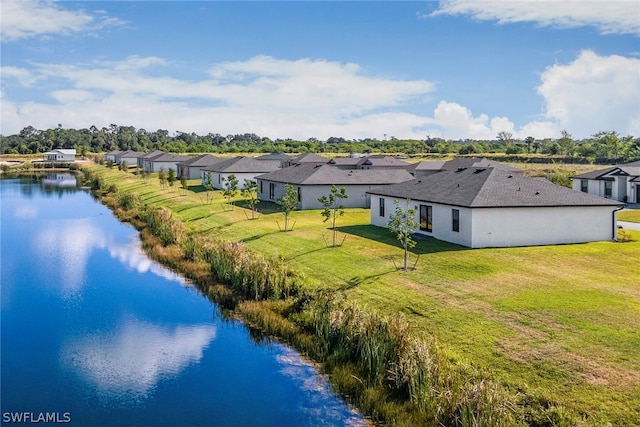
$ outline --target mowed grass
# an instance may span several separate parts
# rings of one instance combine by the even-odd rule
[[[340,248],[330,248],[331,232],[318,211],[293,212],[294,230],[286,233],[280,232],[284,218],[273,204],[262,204],[260,217],[252,221],[250,211],[239,206],[229,210],[220,192],[214,192],[212,204],[206,203],[206,194],[195,180],[190,183],[190,190],[161,189],[156,178],[146,182],[130,174],[97,167],[108,184],[116,183],[120,191],[137,192],[143,203],[167,206],[194,232],[209,233],[223,239],[243,242],[252,249],[281,257],[304,274],[307,287],[342,290],[351,298],[383,314],[402,313],[414,328],[415,333],[433,335],[454,361],[474,365],[514,391],[521,390],[595,417],[602,414],[615,425],[634,425],[640,418],[640,232],[630,231],[632,242],[598,242],[585,244],[472,250],[433,239],[419,240],[411,255],[416,270],[405,272],[395,269],[402,261],[402,252],[393,235],[385,229],[369,225],[369,209],[351,209],[338,219]]]
[[[640,223],[640,209],[637,209],[633,210],[625,210],[618,212],[618,220],[623,221],[631,222]]]

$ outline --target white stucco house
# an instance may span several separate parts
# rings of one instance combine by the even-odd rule
[[[75,162],[76,150],[74,149],[55,149],[51,151],[44,153],[45,159],[44,161],[53,162]]]
[[[151,167],[151,164],[146,164],[147,161],[166,153],[164,151],[158,150],[153,150],[155,151],[148,152],[143,154],[138,157],[138,167],[143,168],[150,171],[150,169],[147,169],[147,166]]]
[[[574,190],[627,203],[640,203],[640,161],[628,163],[578,175],[572,177],[572,184]]]
[[[396,210],[395,199],[404,208],[410,207],[416,209],[417,233],[472,248],[524,246],[578,243],[616,239],[616,213],[623,205],[618,202],[556,185],[544,179],[526,177],[520,174],[490,167],[484,168],[461,168],[454,170],[444,170],[419,179],[375,189],[369,192],[371,196],[371,224],[386,228],[391,214]]]
[[[357,169],[349,170],[327,164],[313,164],[307,163],[287,167],[273,172],[257,176],[258,190],[258,198],[263,201],[275,202],[285,194],[285,184],[294,186],[298,195],[298,209],[319,209],[324,208],[317,198],[329,195],[332,185],[345,188],[349,197],[341,202],[347,208],[362,208],[369,207],[369,196],[367,192],[378,186],[398,183],[414,179],[406,170],[397,168],[383,169]]]
[[[123,164],[129,166],[133,165],[135,167],[138,163],[138,159],[146,153],[142,152],[139,152],[131,150],[127,150],[114,155],[114,160],[116,164]]]
[[[281,167],[281,160],[260,160],[250,157],[239,156],[226,159],[209,166],[202,168],[202,183],[206,184],[210,175],[211,183],[215,189],[224,189],[224,182],[228,179],[230,175],[234,175],[238,181],[238,189],[245,189],[245,180],[255,180],[258,175],[274,171]]]
[[[113,150],[106,153],[105,152],[104,159],[106,162],[110,161],[115,163],[116,159],[116,156],[123,152],[120,150]]]
[[[182,162],[190,159],[190,157],[185,155],[179,155],[168,153],[163,153],[153,157],[149,157],[144,159],[144,170],[151,172],[159,172],[161,169],[165,171],[172,169],[176,172],[176,177],[179,168],[178,164]]]
[[[200,179],[202,176],[202,172],[203,168],[211,166],[226,159],[207,154],[196,156],[177,164],[178,168],[178,178],[186,177],[188,179]]]

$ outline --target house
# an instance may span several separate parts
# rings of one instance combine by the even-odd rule
[[[55,149],[51,151],[44,153],[45,161],[52,162],[75,162],[76,150],[74,149]]]
[[[640,203],[640,161],[636,161],[574,176],[572,180],[573,189],[579,191],[627,203]]]
[[[339,187],[345,187],[349,198],[342,201],[343,205],[348,208],[369,207],[369,200],[368,191],[378,186],[398,183],[410,180],[414,178],[404,169],[357,169],[349,170],[326,164],[306,163],[292,166],[256,177],[258,185],[258,196],[260,200],[275,202],[285,194],[285,183],[293,186],[297,189],[299,209],[319,209],[323,207],[318,198],[329,194],[332,185]]]
[[[234,175],[238,180],[238,189],[245,189],[244,180],[255,180],[256,176],[277,170],[281,167],[281,160],[260,160],[250,157],[239,156],[225,159],[210,166],[202,167],[202,183],[207,184],[209,175],[211,178],[211,183],[215,189],[223,189],[224,181],[228,179],[230,175]]]
[[[164,151],[159,150],[155,150],[142,155],[138,158],[138,166],[139,168],[143,168],[150,171],[150,169],[147,169],[146,161],[165,153]],[[147,165],[151,167],[151,164]]]
[[[424,177],[443,170],[456,170],[460,168],[479,167],[491,167],[504,170],[509,172],[522,174],[523,170],[493,161],[483,158],[460,157],[447,161],[424,161],[412,164],[407,167],[407,170],[416,178]]]
[[[144,170],[151,172],[159,172],[162,168],[165,172],[172,168],[177,174],[178,168],[177,164],[190,159],[189,156],[182,155],[178,155],[162,152],[164,153],[151,157],[145,157],[144,162]]]
[[[318,155],[314,153],[307,152],[291,158],[287,161],[283,162],[283,167],[286,167],[298,164],[310,163],[315,164],[325,164],[329,162],[328,158]]]
[[[286,164],[291,160],[291,156],[288,155],[280,152],[275,152],[267,154],[256,157],[257,160],[278,160],[282,163],[282,167],[286,167]]]
[[[395,210],[394,200],[398,200],[401,207],[416,208],[416,220],[419,224],[416,233],[473,248],[522,246],[577,243],[615,239],[616,235],[616,211],[622,207],[621,203],[559,186],[540,178],[532,178],[493,167],[463,167],[453,170],[445,170],[404,183],[377,188],[368,192],[371,196],[371,224],[386,228],[391,215]]]
[[[391,156],[377,155],[367,156],[355,157],[351,156],[347,157],[333,157],[328,163],[335,166],[351,169],[361,169],[384,168],[397,168],[405,169],[410,166],[410,164],[400,159]]]
[[[144,152],[139,152],[131,150],[127,150],[114,155],[114,160],[116,164],[123,164],[128,166],[131,165],[137,166],[139,157],[144,155]]]
[[[200,179],[202,176],[202,169],[206,167],[211,166],[226,159],[207,154],[194,157],[177,164],[178,168],[177,176],[180,178],[185,177],[188,179]]]
[[[117,150],[113,150],[108,152],[104,155],[104,161],[106,162],[110,161],[115,163],[115,159],[117,155],[121,153],[123,151]]]

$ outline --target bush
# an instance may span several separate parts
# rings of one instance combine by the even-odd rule
[[[163,246],[167,246],[171,244],[180,244],[184,238],[185,232],[185,228],[183,223],[177,220],[173,219],[171,211],[163,208],[147,207],[138,215],[147,225],[152,234],[158,237],[163,245]]]
[[[122,193],[118,195],[118,201],[120,206],[127,210],[131,210],[140,204],[140,198],[138,193]]]

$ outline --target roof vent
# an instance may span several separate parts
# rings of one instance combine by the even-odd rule
[[[486,170],[487,169],[481,168],[477,169],[474,172],[474,174],[478,174]]]
[[[457,187],[460,187],[460,184],[458,182]]]
[[[468,168],[464,167],[459,167],[456,172],[460,172],[465,170]]]
[[[521,191],[520,186],[517,190],[517,191]]]
[[[512,175],[508,175],[507,179],[508,178],[512,178],[514,176]]]
[[[322,166],[323,165],[319,164],[317,166],[316,164],[314,168],[318,168]]]
[[[541,193],[537,191],[536,190],[535,195],[539,195]]]

